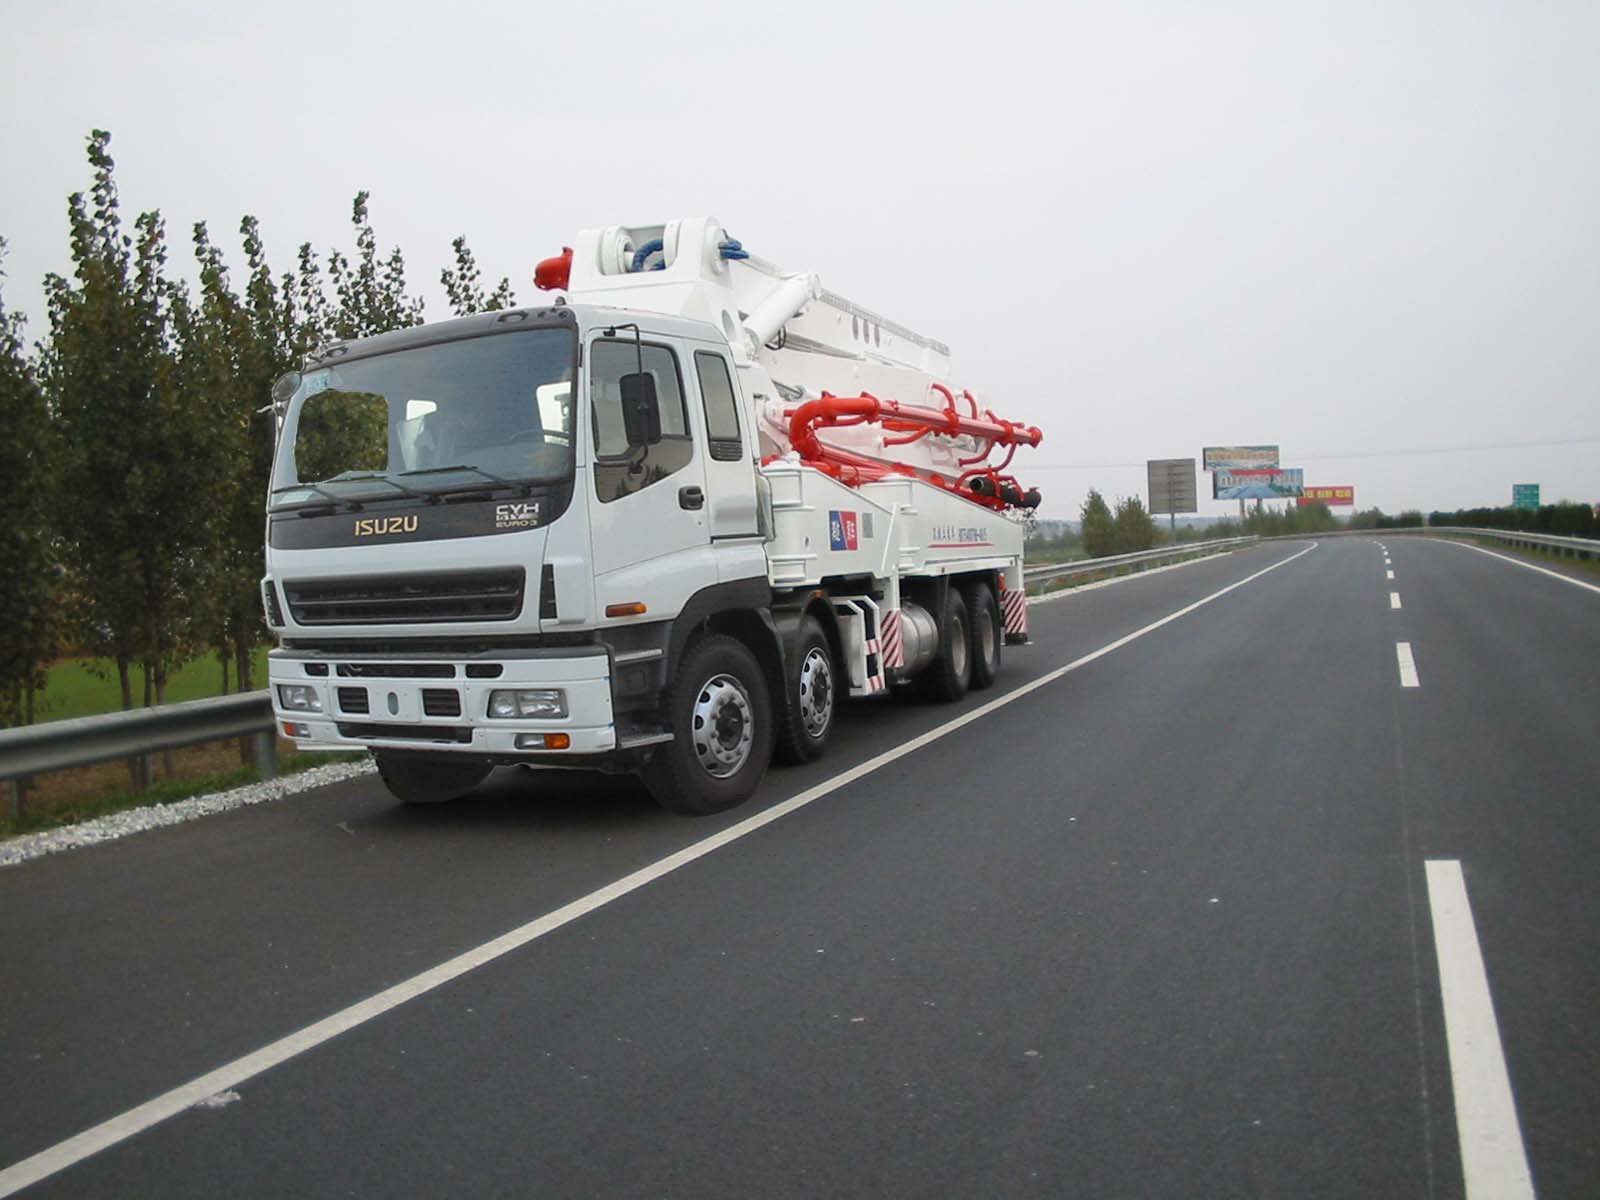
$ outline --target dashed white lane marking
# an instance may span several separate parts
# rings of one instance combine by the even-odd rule
[[[1393,580],[1395,577],[1393,570],[1386,570],[1386,578],[1389,580]]]
[[[1302,550],[1051,671],[925,733],[527,923],[71,1137],[0,1172],[0,1198],[7,1197],[291,1059],[532,942],[843,787],[1050,684],[1311,552],[1319,544],[1314,542]]]
[[[1390,592],[1390,609],[1397,610],[1402,608],[1401,598],[1398,592]]]
[[[1427,860],[1425,870],[1440,979],[1456,1118],[1467,1200],[1533,1200],[1534,1192],[1485,969],[1460,865],[1458,860]]]
[[[1504,554],[1497,553],[1472,544],[1451,539],[1441,539],[1450,544],[1476,551],[1526,569],[1540,573],[1561,581],[1600,594],[1600,586],[1589,583]]]
[[[1410,644],[1409,642],[1397,642],[1396,647],[1397,660],[1400,679],[1402,687],[1415,688],[1421,686]]]

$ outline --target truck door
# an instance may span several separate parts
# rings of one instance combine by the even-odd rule
[[[717,540],[757,535],[757,505],[753,454],[746,444],[740,414],[748,411],[737,393],[728,357],[721,351],[696,348],[693,357],[705,421],[707,445],[706,473],[711,539]]]
[[[666,340],[646,341],[638,349],[630,332],[618,331],[616,336],[595,335],[588,348],[592,558],[601,612],[611,603],[645,602],[652,614],[675,615],[675,605],[692,592],[697,578],[702,586],[709,563],[709,515],[706,502],[705,462],[690,425],[680,350]],[[661,441],[644,447],[628,446],[621,407],[621,378],[639,370],[641,353],[643,370],[654,378],[661,419]]]

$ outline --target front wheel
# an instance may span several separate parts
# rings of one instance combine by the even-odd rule
[[[728,810],[748,800],[762,780],[772,756],[775,734],[771,700],[763,671],[753,653],[742,642],[724,635],[710,635],[695,643],[686,654],[670,692],[667,708],[674,739],[659,748],[642,773],[647,787],[660,806],[682,815],[706,815]]]
[[[380,777],[388,789],[396,798],[409,805],[435,804],[457,799],[477,786],[490,773],[491,767],[488,763],[458,762],[414,756],[374,752],[374,757]]]

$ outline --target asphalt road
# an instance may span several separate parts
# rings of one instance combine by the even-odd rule
[[[750,807],[695,822],[660,814],[632,781],[542,772],[500,771],[471,799],[446,809],[406,810],[368,779],[0,871],[0,1170],[802,793],[1276,564],[1282,565],[517,948],[238,1084],[231,1102],[184,1111],[48,1175],[27,1196],[731,1196],[1457,1197],[1467,1194],[1457,1116],[1487,1090],[1451,1056],[1426,861],[1460,862],[1495,1013],[1479,1046],[1499,1040],[1534,1186],[1542,1198],[1600,1194],[1600,892],[1591,855],[1600,841],[1600,595],[1452,544],[1394,539],[1354,538],[1262,548],[1034,606],[1034,646],[1009,651],[999,686],[950,708],[885,701],[851,707],[823,763],[773,771]],[[1396,643],[1410,644],[1418,687],[1402,687]]]

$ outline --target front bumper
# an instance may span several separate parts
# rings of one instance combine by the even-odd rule
[[[455,658],[437,655],[341,655],[319,651],[275,650],[269,656],[269,687],[280,732],[302,750],[335,751],[367,748],[430,753],[451,753],[503,759],[599,754],[616,749],[610,661],[602,647],[520,650]],[[490,692],[501,689],[561,687],[566,692],[568,715],[563,718],[492,718],[487,715]],[[322,704],[322,712],[292,711],[281,705],[280,683],[313,688]],[[526,744],[527,735],[566,734],[569,744],[560,750]]]

